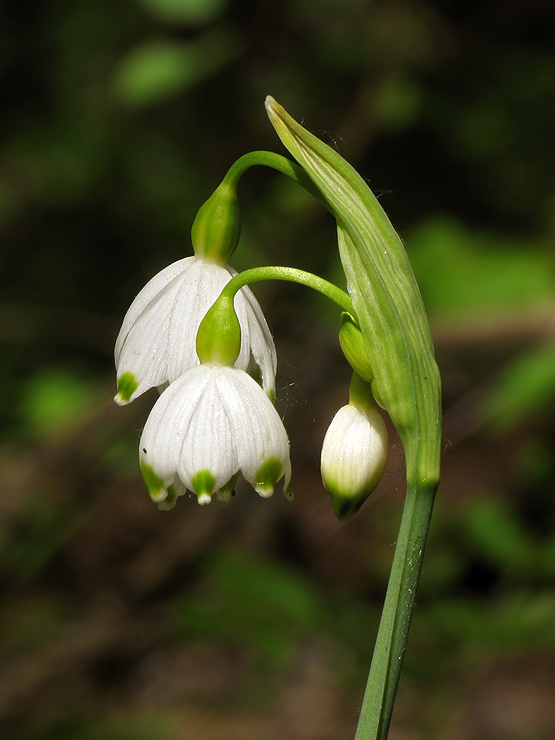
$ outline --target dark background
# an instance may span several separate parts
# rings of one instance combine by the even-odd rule
[[[547,740],[555,734],[555,538],[554,534],[555,396],[555,5],[548,0],[485,0],[481,2],[313,0],[79,0],[5,1],[0,10],[0,271],[0,662],[0,735],[11,740],[345,740],[353,737],[402,506],[404,489],[402,452],[392,429],[389,468],[379,489],[353,520],[339,525],[319,478],[319,450],[326,427],[346,398],[350,372],[337,346],[338,310],[305,289],[277,282],[254,286],[275,334],[279,356],[278,405],[291,439],[295,501],[261,500],[245,485],[229,505],[200,506],[184,498],[172,512],[158,512],[140,481],[137,460],[138,435],[156,395],[150,392],[126,409],[115,408],[112,346],[125,310],[147,279],[167,264],[191,253],[189,231],[196,212],[237,157],[256,148],[285,153],[265,115],[263,100],[269,93],[310,130],[338,149],[367,179],[405,241],[427,307],[444,382],[445,434],[444,472],[390,739],[403,740]],[[288,264],[342,282],[332,219],[284,176],[255,167],[240,182],[243,236],[231,263],[238,269],[263,264]]]

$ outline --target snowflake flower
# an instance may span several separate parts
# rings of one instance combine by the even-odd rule
[[[202,257],[192,256],[180,260],[168,266],[149,281],[136,297],[126,314],[116,342],[115,353],[118,382],[118,390],[115,400],[119,405],[125,405],[153,386],[162,388],[199,364],[195,342],[198,328],[205,314],[236,271],[231,267],[206,260]],[[242,341],[236,367],[248,372],[260,374],[263,388],[268,395],[273,396],[275,387],[276,353],[272,337],[259,304],[249,288],[244,288],[236,295],[235,306],[241,327]]]
[[[245,371],[235,367],[202,364],[185,373],[165,390],[154,406],[144,428],[140,443],[140,459],[143,476],[152,499],[162,508],[172,508],[177,497],[188,490],[197,493],[199,504],[208,504],[215,492],[223,501],[230,498],[240,472],[263,498],[271,496],[276,483],[284,476],[284,493],[291,496],[290,485],[291,468],[287,434],[277,411],[260,386]]]

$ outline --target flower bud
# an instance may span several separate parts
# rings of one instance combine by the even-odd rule
[[[339,410],[332,421],[324,439],[321,456],[321,472],[324,486],[331,496],[335,514],[339,520],[345,520],[356,513],[381,480],[386,467],[388,455],[388,437],[386,425],[370,393],[368,385],[355,375],[351,384],[350,403]],[[364,397],[363,390],[366,385],[367,392]]]
[[[369,382],[373,380],[374,375],[371,367],[369,358],[365,348],[362,334],[360,329],[350,314],[343,311],[341,318],[342,323],[339,334],[339,339],[342,350],[347,360],[353,369],[360,377]]]
[[[224,180],[207,201],[199,209],[191,230],[191,237],[195,255],[209,261],[224,264],[228,262],[238,243],[241,228],[239,208],[235,186]]]

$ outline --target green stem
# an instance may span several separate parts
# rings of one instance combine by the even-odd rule
[[[222,291],[221,296],[233,296],[243,287],[251,283],[271,279],[292,281],[306,286],[318,291],[332,300],[356,319],[352,301],[349,295],[335,285],[324,279],[299,269],[277,266],[267,266],[250,269],[239,273],[228,282]]]
[[[319,200],[326,205],[320,192],[313,182],[299,165],[284,157],[275,153],[261,150],[248,153],[240,157],[230,168],[224,178],[223,182],[229,182],[236,188],[239,180],[246,170],[253,166],[260,165],[272,168],[289,177]]]
[[[416,482],[409,482],[387,591],[355,740],[383,740],[387,738],[403,661],[431,516],[437,486],[424,488]]]

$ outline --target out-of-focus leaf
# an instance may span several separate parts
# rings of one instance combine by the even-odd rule
[[[257,655],[272,659],[284,658],[293,639],[305,634],[313,633],[326,611],[315,589],[297,573],[275,563],[255,561],[227,552],[221,554],[210,561],[203,587],[195,597],[188,593],[186,598],[177,602],[174,619],[179,632],[188,638],[211,641],[224,640],[253,649]]]
[[[503,501],[488,496],[474,499],[459,514],[460,527],[467,542],[477,554],[486,559],[487,562],[505,572],[509,571],[519,574],[528,574],[535,569],[538,561],[538,548],[526,529]]]
[[[517,124],[498,101],[485,101],[463,111],[458,121],[457,132],[461,138],[465,151],[474,156],[491,157],[509,150],[513,146],[518,133]]]
[[[25,583],[40,573],[73,534],[86,518],[88,502],[77,500],[67,505],[56,505],[46,491],[42,490],[28,499],[18,515],[17,528],[0,539],[0,558],[2,577],[17,583]]]
[[[489,398],[482,409],[483,416],[495,430],[504,430],[544,408],[552,408],[555,404],[555,344],[550,343],[530,351],[510,364],[504,371],[493,389]]]
[[[20,412],[24,426],[34,435],[43,436],[61,431],[84,418],[87,414],[91,412],[97,399],[97,390],[89,380],[77,376],[66,370],[48,369],[38,374],[30,379],[23,393],[20,406]]]
[[[173,23],[200,24],[208,23],[218,17],[227,5],[227,0],[139,0],[139,3],[143,6],[155,17],[164,22]]]
[[[446,217],[437,217],[428,220],[416,228],[407,238],[411,262],[421,290],[424,301],[430,313],[437,315],[484,315],[488,312],[495,313],[536,305],[543,301],[552,300],[555,293],[555,276],[550,264],[551,256],[544,253],[528,240],[524,241],[483,232],[474,233],[466,229],[454,219]]]
[[[421,88],[410,80],[399,77],[393,77],[387,80],[378,94],[376,101],[377,111],[380,116],[382,124],[386,129],[394,131],[401,131],[414,122],[420,112],[422,93]]]
[[[235,38],[229,33],[213,33],[188,43],[179,43],[165,39],[146,42],[133,50],[123,58],[114,73],[113,82],[113,90],[116,97],[127,104],[138,107],[150,105],[190,88],[218,70],[231,60],[238,52],[240,48]]]
[[[551,593],[533,593],[516,591],[494,601],[486,603],[456,598],[438,601],[429,608],[416,615],[415,622],[416,629],[428,632],[436,642],[441,641],[452,651],[454,644],[464,649],[500,651],[500,649],[523,650],[539,649],[552,651],[555,647],[555,634],[553,627],[555,616],[555,596]]]

